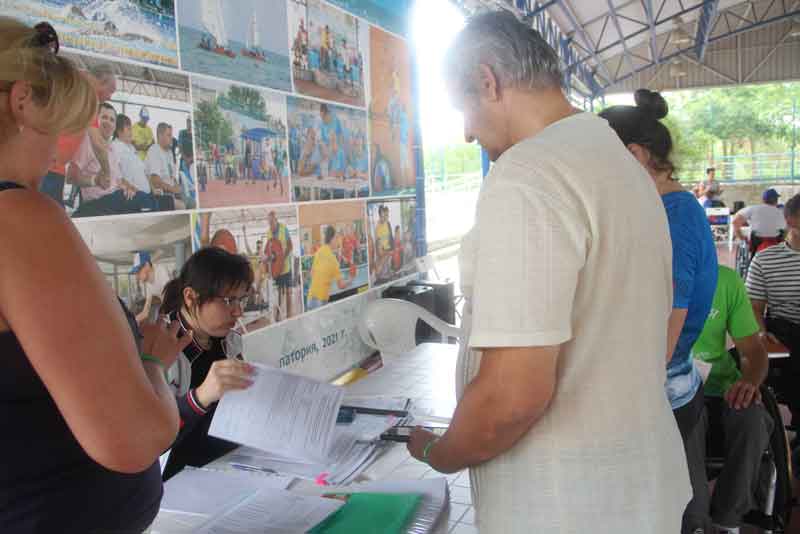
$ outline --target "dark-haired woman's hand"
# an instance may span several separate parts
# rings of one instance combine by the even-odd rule
[[[155,323],[145,322],[140,327],[143,336],[142,349],[144,354],[157,358],[161,361],[165,368],[171,367],[175,362],[180,354],[191,341],[192,337],[191,332],[179,337],[179,331],[180,325],[178,321],[174,321],[168,325],[162,316]]]
[[[246,362],[230,359],[214,361],[205,380],[195,391],[196,398],[203,406],[207,407],[216,402],[228,391],[246,389],[252,385],[255,368]]]

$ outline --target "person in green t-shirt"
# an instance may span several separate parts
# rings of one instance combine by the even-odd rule
[[[725,435],[725,466],[717,481],[711,504],[711,517],[721,532],[736,532],[743,515],[755,508],[754,489],[757,485],[762,453],[767,447],[774,423],[760,402],[759,388],[766,377],[768,368],[768,355],[758,335],[759,329],[744,283],[736,272],[724,266],[719,266],[718,282],[710,311],[702,332],[693,347],[694,358],[712,365],[704,389],[709,418],[719,418]],[[741,357],[741,372],[726,346],[727,334],[731,337]]]

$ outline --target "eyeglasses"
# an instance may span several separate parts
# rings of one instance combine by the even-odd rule
[[[37,35],[33,39],[33,44],[38,47],[45,47],[50,49],[54,55],[58,53],[60,46],[57,33],[53,27],[47,22],[41,22],[33,27],[37,31]]]
[[[244,309],[249,298],[249,295],[245,295],[241,297],[216,297],[220,300],[225,303],[227,307],[233,309],[237,304],[240,309]]]

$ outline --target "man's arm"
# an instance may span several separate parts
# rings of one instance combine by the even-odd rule
[[[154,190],[158,189],[172,193],[181,193],[182,191],[180,185],[172,184],[164,180],[157,174],[150,174],[149,179],[152,189]]]
[[[763,300],[751,299],[753,310],[760,329],[760,334],[765,338],[764,340],[776,345],[781,345],[780,340],[773,334],[768,331],[764,319],[767,307],[767,302]]]
[[[751,298],[752,305],[754,314],[759,326],[761,332],[767,332],[764,320],[767,304],[766,300],[755,299]]]
[[[668,341],[666,357],[666,363],[669,364],[673,355],[688,313],[688,308],[673,308],[670,314],[668,322],[668,332],[667,341]]]
[[[79,164],[74,161],[69,161],[66,166],[66,170],[65,181],[70,184],[85,187],[91,187],[95,186],[95,175],[89,173],[85,173]]]
[[[448,431],[429,450],[428,460],[431,466],[439,472],[450,473],[481,464],[511,449],[534,425],[547,411],[556,389],[559,346],[542,347],[494,348],[484,349],[477,377],[466,387],[463,397],[459,403]],[[409,447],[415,457],[421,458],[423,450],[432,437],[428,432],[416,430]]]
[[[733,409],[745,409],[754,401],[760,401],[759,388],[766,378],[769,364],[766,350],[758,334],[754,334],[746,337],[734,339],[735,345],[741,357],[742,378],[731,386],[725,394],[725,399]]]
[[[735,237],[740,240],[745,240],[745,236],[743,234],[741,230],[747,223],[745,215],[740,212],[735,215],[735,216],[732,222]]]
[[[104,140],[98,128],[92,127],[88,131],[92,148],[101,168],[100,175],[110,176],[110,165],[108,155],[108,141]]]
[[[149,316],[150,310],[152,303],[152,295],[148,294],[145,301],[142,311],[136,315],[136,319],[137,323],[142,324]]]

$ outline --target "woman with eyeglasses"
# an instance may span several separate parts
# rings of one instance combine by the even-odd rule
[[[58,38],[51,25],[44,23],[32,28],[13,19],[0,16],[0,229],[0,401],[0,531],[18,534],[110,532],[142,532],[158,513],[162,490],[157,458],[174,441],[179,425],[178,411],[163,373],[190,339],[178,337],[177,325],[167,328],[163,323],[143,325],[144,336],[139,348],[125,315],[96,262],[62,207],[40,192],[39,185],[55,157],[59,135],[85,131],[99,108],[94,88],[69,60],[58,56]]]
[[[254,368],[241,360],[241,344],[235,329],[244,309],[253,279],[250,264],[244,256],[230,253],[219,247],[205,247],[193,254],[182,267],[180,275],[165,286],[162,300],[161,313],[166,314],[172,324],[178,324],[181,331],[192,331],[192,340],[169,371],[168,378],[176,396],[181,419],[181,429],[171,451],[163,479],[168,479],[186,466],[201,467],[232,450],[237,445],[207,435],[216,404],[227,391],[244,389],[251,386]]]

